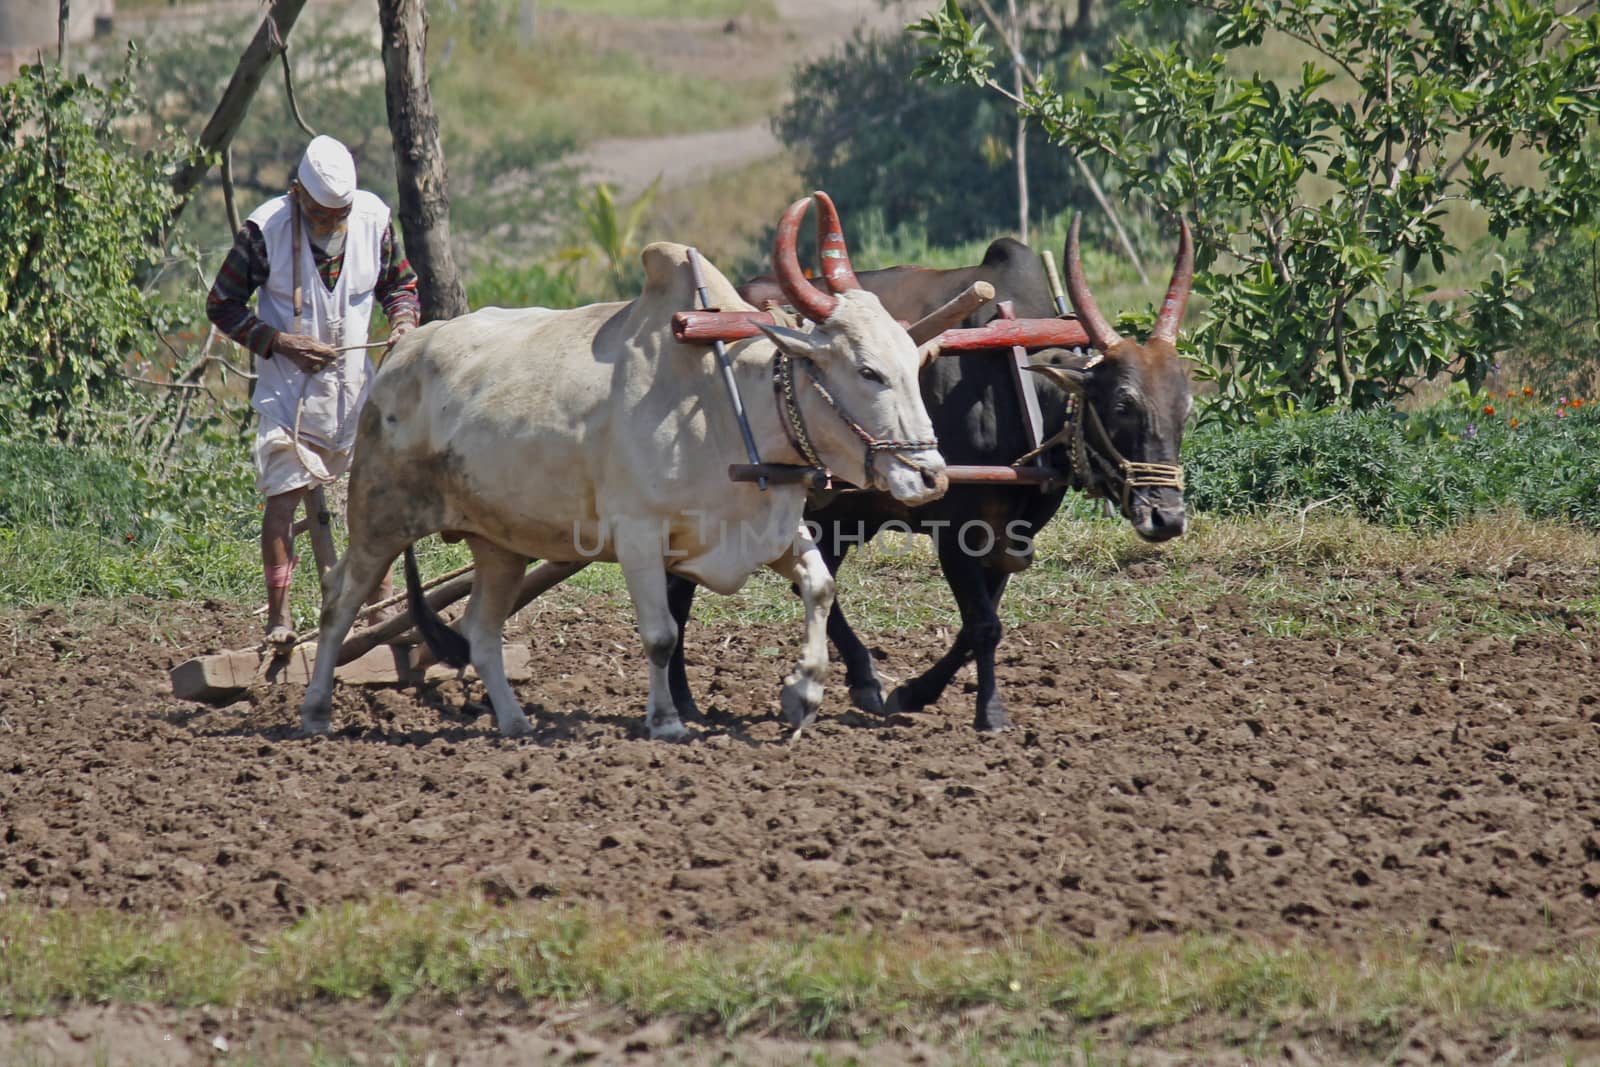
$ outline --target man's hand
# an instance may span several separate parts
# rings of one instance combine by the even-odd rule
[[[401,337],[408,333],[415,327],[415,323],[405,319],[402,319],[392,323],[383,355],[387,357]]]
[[[284,357],[305,373],[315,373],[321,370],[337,357],[337,352],[330,346],[310,336],[283,332],[278,335],[274,345],[275,354]]]

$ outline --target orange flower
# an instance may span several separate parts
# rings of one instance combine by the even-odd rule
[[[1570,405],[1574,408],[1582,407],[1584,404],[1584,400],[1580,398],[1573,398]]]
[[[1519,425],[1519,420],[1513,416],[1509,421],[1510,428],[1516,429]]]
[[[1493,417],[1497,411],[1492,404],[1485,404],[1482,409],[1482,414],[1488,417]]]

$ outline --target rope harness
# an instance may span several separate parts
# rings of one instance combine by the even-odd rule
[[[1057,445],[1067,446],[1070,469],[1088,496],[1117,500],[1123,516],[1129,515],[1135,494],[1147,503],[1146,491],[1165,487],[1181,491],[1186,487],[1182,465],[1129,461],[1117,450],[1093,405],[1088,402],[1084,386],[1059,378],[1053,379],[1067,391],[1063,428],[1012,464],[1017,467]],[[1094,366],[1102,357],[1097,356],[1085,368]]]
[[[806,366],[810,386],[863,444],[866,480],[871,483],[875,458],[881,452],[911,452],[937,448],[937,440],[915,441],[880,440],[867,431],[822,384],[820,371],[811,359],[793,356],[778,345],[773,366],[773,387],[781,421],[791,443],[809,465],[831,477],[831,472],[821,458],[808,431],[800,408],[795,366],[797,362]]]

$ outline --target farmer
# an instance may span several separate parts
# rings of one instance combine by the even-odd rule
[[[295,643],[288,593],[296,560],[293,549],[294,517],[302,498],[306,498],[313,549],[320,571],[334,564],[334,548],[322,488],[347,472],[373,366],[366,349],[374,295],[391,324],[387,349],[419,322],[417,281],[393,234],[389,208],[375,194],[357,188],[355,164],[347,147],[329,136],[317,136],[308,144],[287,193],[260,206],[240,229],[208,295],[207,314],[218,330],[254,353],[257,378],[251,404],[259,417],[254,447],[258,489],[266,498],[260,539],[267,592],[267,644],[282,651]],[[387,579],[373,599],[389,595]],[[256,311],[248,303],[259,292]]]

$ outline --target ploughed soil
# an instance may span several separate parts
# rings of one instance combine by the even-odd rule
[[[1360,639],[1274,638],[1260,633],[1243,601],[1228,596],[1153,624],[1024,624],[1006,634],[1000,671],[1015,729],[994,737],[973,733],[970,669],[925,712],[877,720],[850,711],[837,664],[820,724],[794,739],[776,718],[779,685],[798,650],[797,624],[698,625],[691,638],[691,678],[708,718],[690,744],[661,744],[640,736],[646,674],[627,610],[601,596],[562,589],[560,608],[514,624],[513,639],[531,641],[534,680],[516,686],[538,731],[531,741],[500,740],[476,681],[451,680],[417,689],[340,689],[332,739],[296,739],[298,688],[264,689],[222,709],[177,702],[169,694],[166,670],[194,654],[250,645],[257,623],[236,606],[217,603],[46,609],[0,621],[0,901],[220,917],[247,935],[284,926],[307,908],[388,891],[421,899],[475,885],[508,897],[582,900],[679,936],[792,934],[850,924],[983,944],[1038,928],[1085,941],[1192,931],[1348,948],[1397,934],[1447,953],[1454,944],[1554,953],[1600,937],[1600,723],[1593,638],[1576,615],[1568,632],[1515,638],[1435,633],[1413,612]],[[868,635],[888,679],[908,676],[942,653],[951,633],[934,629]],[[1590,594],[1577,575],[1530,594],[1559,618],[1561,601]],[[486,1002],[467,1009],[492,1022],[505,1008]],[[190,1014],[186,1041],[210,1040]]]

